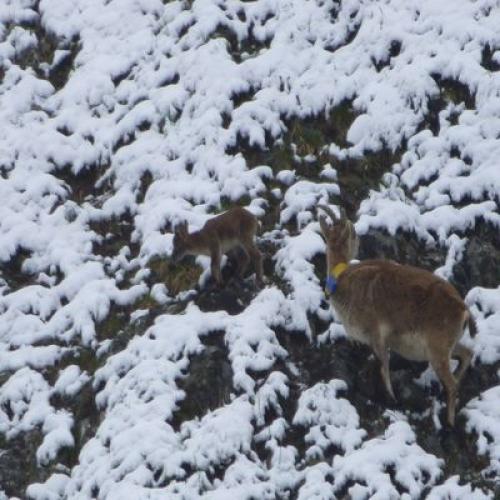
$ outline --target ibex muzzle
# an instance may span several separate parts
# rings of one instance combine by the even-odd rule
[[[389,354],[393,351],[410,360],[429,361],[447,392],[447,419],[450,426],[454,426],[457,391],[459,383],[471,361],[472,352],[459,341],[463,334],[465,323],[469,324],[471,336],[475,334],[475,323],[457,290],[446,281],[425,270],[387,260],[369,260],[354,264],[348,264],[356,255],[358,248],[358,238],[353,225],[343,214],[338,218],[328,206],[318,205],[330,217],[332,225],[328,224],[325,216],[319,216],[320,227],[327,246],[326,257],[328,274],[327,289],[331,303],[342,322],[349,337],[370,346],[381,363],[381,375],[387,391],[395,399],[389,372]],[[458,358],[461,363],[454,374],[450,368],[450,358]]]

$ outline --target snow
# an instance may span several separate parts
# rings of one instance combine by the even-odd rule
[[[359,206],[355,226],[360,235],[381,228],[397,239],[403,230],[446,250],[445,262],[434,272],[450,280],[463,257],[469,236],[480,222],[499,230],[500,73],[482,67],[482,49],[488,45],[498,63],[500,10],[495,0],[398,2],[267,0],[174,1],[146,0],[4,0],[0,6],[0,283],[0,432],[8,440],[32,431],[43,435],[36,457],[41,466],[57,464],[61,448],[75,446],[75,418],[69,405],[57,409],[51,397],[77,401],[84,387],[93,387],[101,419],[69,472],[54,471],[44,484],[31,484],[26,494],[32,499],[87,498],[164,498],[169,495],[216,498],[274,498],[296,489],[299,498],[327,499],[347,488],[351,498],[414,498],[428,492],[430,498],[485,498],[489,495],[455,477],[445,477],[442,461],[419,446],[412,420],[391,422],[375,437],[362,428],[344,381],[335,379],[302,386],[295,396],[293,374],[285,367],[289,354],[277,335],[301,335],[314,342],[311,315],[332,324],[317,340],[330,342],[344,335],[328,306],[312,259],[325,253],[315,214],[317,203],[338,204],[344,163],[385,147],[403,154]],[[241,313],[205,312],[191,302],[196,291],[175,297],[164,283],[150,283],[149,260],[155,256],[167,260],[172,248],[172,228],[184,220],[195,230],[227,203],[241,202],[262,219],[270,191],[279,205],[279,221],[258,243],[273,242],[276,282],[257,293]],[[353,104],[356,118],[345,133],[346,144],[327,143],[328,162],[311,154],[298,158],[301,166],[247,163],[241,145],[267,150],[273,140],[282,141],[288,118],[320,118],[345,101]],[[230,401],[175,428],[173,420],[185,395],[179,382],[189,374],[191,361],[214,333],[222,333],[233,375]],[[500,289],[474,287],[465,298],[477,322],[478,336],[465,340],[474,350],[474,371],[500,361]],[[478,453],[490,460],[486,474],[500,475],[499,424],[500,393],[495,385],[465,404],[466,431],[476,440]],[[186,301],[182,315],[165,310],[146,331],[133,336],[119,352],[112,350],[113,341],[99,337],[99,325],[119,307],[131,310],[129,322],[135,324],[148,313],[140,301],[151,298],[160,306]],[[111,255],[101,255],[96,249],[114,236],[99,234],[95,225],[130,217],[131,240]],[[36,72],[21,60],[41,48],[33,24],[37,23],[60,44]],[[71,56],[75,59],[66,82],[58,89],[46,76]],[[457,81],[473,95],[473,106],[447,90],[438,81]],[[421,122],[433,112],[429,100],[445,100],[435,120],[436,130],[422,129]],[[82,348],[100,358],[95,370],[75,364]],[[305,454],[286,439],[291,431],[304,434]],[[18,257],[22,284],[8,278],[13,259]],[[202,288],[209,273],[208,259],[200,258]],[[77,173],[89,182],[88,192],[79,192]],[[148,173],[152,182],[144,193],[142,183]]]
[[[45,500],[52,500],[60,498],[64,493],[65,488],[68,481],[68,477],[64,474],[59,474],[55,473],[48,479],[44,485],[34,484],[30,485],[27,490],[28,495],[33,498],[37,498]]]
[[[41,426],[44,437],[42,442],[37,451],[37,461],[43,465],[55,458],[60,448],[66,446],[71,447],[75,444],[71,430],[73,423],[72,415],[67,410],[57,410],[50,404],[50,388],[41,374],[29,368],[22,368],[13,374],[0,388],[0,430],[8,439]]]
[[[331,482],[326,480],[326,476],[331,472],[331,468],[325,463],[323,462],[308,468],[305,477],[305,481],[299,491],[298,500],[329,500],[334,498]]]
[[[330,311],[320,308],[324,299],[324,294],[314,270],[311,260],[316,254],[324,251],[324,242],[316,231],[318,230],[318,223],[309,223],[297,236],[290,236],[285,232],[281,242],[282,246],[275,254],[276,270],[290,285],[292,289],[289,299],[295,303],[297,307],[292,307],[293,321],[294,326],[310,335],[310,327],[307,317],[308,312],[315,311],[324,319],[331,317]]]
[[[326,449],[333,445],[342,449],[344,453],[349,453],[359,446],[366,434],[365,430],[359,429],[359,418],[355,408],[345,399],[337,397],[337,392],[347,390],[347,384],[341,380],[332,380],[327,384],[320,383],[302,393],[299,399],[298,406],[293,422],[309,428],[308,432],[305,437],[305,441],[310,445],[306,452],[306,458],[322,458]]]
[[[498,327],[500,323],[500,288],[496,289],[488,289],[476,287],[467,294],[467,302],[477,319],[478,327],[479,331],[473,343],[473,348],[477,359],[486,364],[492,364],[498,361],[500,354],[500,336]]]
[[[301,180],[292,185],[286,192],[284,196],[283,210],[281,211],[280,222],[283,224],[289,222],[292,217],[296,217],[298,227],[301,228],[306,224],[311,221],[313,217],[311,213],[318,203],[328,203],[329,196],[339,194],[339,189],[336,184],[320,183],[316,183],[304,180]]]
[[[70,365],[61,371],[54,385],[54,392],[66,396],[73,396],[79,393],[84,384],[90,380],[90,376],[86,373],[81,371],[77,365]]]
[[[442,460],[426,452],[415,443],[415,435],[410,426],[404,420],[390,424],[382,437],[367,441],[356,451],[344,457],[339,455],[334,458],[333,464],[334,486],[337,490],[347,484],[349,480],[353,480],[355,484],[348,488],[348,493],[351,498],[364,498],[368,496],[376,499],[391,498],[400,498],[400,491],[388,480],[389,470],[393,467],[396,484],[405,492],[409,494],[409,498],[415,498],[421,495],[427,483],[434,484],[441,474]]]
[[[473,488],[469,485],[460,485],[458,476],[453,476],[449,478],[442,484],[432,489],[432,490],[426,498],[429,500],[444,500],[448,499],[465,500],[471,499],[472,500],[482,500],[491,499],[492,495],[486,494],[478,488]]]
[[[478,397],[469,402],[463,411],[467,418],[467,423],[466,428],[469,433],[473,431],[478,434],[477,446],[478,452],[483,455],[488,455],[490,462],[489,466],[485,472],[496,478],[500,473],[500,435],[498,423],[500,408],[498,404],[498,399],[500,392],[499,386],[490,389],[484,392]]]

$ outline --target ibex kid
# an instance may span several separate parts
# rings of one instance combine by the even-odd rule
[[[247,210],[241,207],[234,207],[208,220],[200,230],[190,233],[188,231],[187,223],[185,222],[176,227],[173,242],[172,261],[177,264],[185,255],[207,255],[211,257],[211,275],[218,285],[222,285],[222,280],[220,267],[222,255],[239,247],[241,256],[238,263],[237,276],[242,277],[251,259],[255,268],[257,285],[261,286],[263,282],[262,256],[255,243],[255,238],[259,224],[257,218]]]

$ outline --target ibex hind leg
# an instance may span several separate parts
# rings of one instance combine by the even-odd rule
[[[457,394],[457,383],[451,371],[449,355],[437,356],[435,355],[430,358],[430,363],[444,387],[447,395],[447,420],[449,425],[453,428],[455,421],[456,398]]]
[[[384,354],[380,360],[381,362],[381,374],[387,391],[393,401],[396,401],[396,396],[395,396],[390,377],[389,364],[389,352],[386,350]]]
[[[460,363],[459,368],[455,371],[454,375],[458,384],[462,379],[464,374],[470,365],[473,354],[471,350],[462,344],[457,343],[454,348],[452,354],[452,358],[458,358]]]

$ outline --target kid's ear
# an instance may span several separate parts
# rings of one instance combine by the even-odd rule
[[[187,231],[187,224],[186,222],[182,222],[175,226],[174,233],[176,235],[183,236]]]
[[[188,226],[187,221],[185,221],[181,224],[180,228],[181,230],[181,234],[184,236],[188,234]]]

